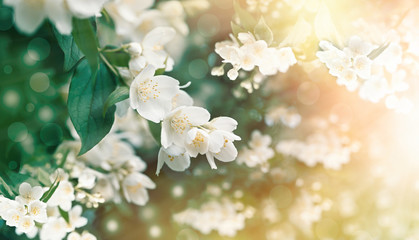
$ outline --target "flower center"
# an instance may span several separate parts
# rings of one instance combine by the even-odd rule
[[[179,134],[183,134],[183,133],[188,127],[192,126],[188,118],[189,117],[185,115],[181,115],[179,116],[175,116],[175,117],[171,119],[171,126],[175,131],[175,132]]]
[[[143,102],[145,102],[151,99],[155,99],[159,97],[160,91],[157,90],[158,85],[156,81],[154,81],[151,79],[150,79],[140,83],[138,88],[137,91],[140,98]]]

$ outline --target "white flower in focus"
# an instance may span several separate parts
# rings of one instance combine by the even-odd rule
[[[195,127],[188,131],[186,138],[185,145],[187,152],[191,157],[195,157],[199,154],[204,154],[208,151],[209,145],[209,137],[208,133],[203,130],[202,130]]]
[[[16,197],[16,200],[21,202],[26,205],[30,204],[32,201],[39,200],[42,196],[44,192],[42,188],[43,187],[38,186],[32,187],[31,186],[29,183],[23,182],[19,187],[19,193],[20,195]]]
[[[147,189],[153,189],[157,186],[155,184],[150,178],[143,174],[139,173],[133,173],[129,175],[123,180],[122,186],[123,192],[125,197],[128,202],[132,202],[138,205],[143,206],[148,202],[149,198],[148,194]]]
[[[178,107],[183,106],[192,106],[193,104],[193,100],[191,96],[186,92],[182,90],[180,90],[172,99],[172,110]]]
[[[184,149],[180,148],[175,145],[172,145],[169,149],[165,149],[162,147],[160,148],[158,156],[158,161],[157,166],[156,175],[159,175],[160,171],[164,164],[168,165],[169,168],[175,171],[183,171],[188,168],[189,168],[190,164],[190,157],[187,153],[186,154]]]
[[[136,109],[141,116],[149,120],[157,123],[161,121],[168,112],[170,112],[172,105],[172,98],[179,92],[179,82],[171,77],[162,75],[158,76],[154,76],[155,70],[153,66],[149,65],[143,69],[139,75],[135,78],[130,87],[130,104],[133,109]]]
[[[229,162],[234,160],[237,156],[238,152],[233,143],[234,141],[241,140],[240,137],[232,133],[236,129],[237,125],[237,121],[231,118],[227,117],[219,117],[215,118],[208,123],[204,125],[206,128],[210,129],[209,138],[209,150],[206,154],[206,157],[212,169],[217,169],[214,158],[224,162]]]
[[[199,126],[207,123],[210,118],[209,112],[205,109],[200,107],[188,106],[182,106],[175,109],[165,116],[163,120],[162,126],[161,137],[161,143],[164,148],[167,148],[174,144],[180,147],[184,147],[184,142],[186,135],[191,128],[195,126]]]

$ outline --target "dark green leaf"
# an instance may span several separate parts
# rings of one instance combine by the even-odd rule
[[[73,18],[73,28],[72,35],[78,47],[81,51],[86,57],[89,63],[93,72],[97,69],[99,61],[98,42],[94,29],[89,20],[90,19],[81,19]]]
[[[40,201],[47,203],[48,201],[52,196],[54,194],[60,183],[60,181],[57,181],[57,178],[52,185],[50,187],[42,196],[40,199]]]
[[[76,42],[75,44],[74,38],[70,35],[61,35],[58,31],[54,29],[54,33],[59,45],[64,53],[64,70],[67,71],[71,69],[84,55],[83,54],[77,46]]]
[[[103,111],[106,99],[114,90],[116,86],[115,77],[108,69],[105,64],[101,63],[97,72],[93,72],[86,61],[82,61],[77,67],[70,86],[68,101],[68,109],[71,120],[82,142],[82,146],[79,155],[83,154],[89,150],[105,137],[110,130],[114,121],[115,106],[110,107],[107,111],[106,115],[103,118]]]
[[[106,113],[109,107],[110,107],[121,101],[125,100],[129,98],[129,88],[125,86],[121,86],[123,87],[119,87],[112,92],[107,99],[104,105],[103,112],[102,116],[103,115],[104,117]]]
[[[58,207],[60,215],[62,216],[67,223],[70,223],[69,215],[68,212],[67,212],[63,210],[59,207]]]
[[[254,30],[255,35],[258,40],[262,40],[266,41],[269,46],[272,43],[273,39],[273,33],[272,31],[266,23],[263,17],[261,17],[259,21],[255,27]]]
[[[159,123],[155,123],[151,121],[148,121],[148,126],[149,124],[150,131],[153,137],[157,143],[158,144],[160,145],[161,139],[161,124]]]
[[[128,62],[129,64],[130,57],[128,53],[124,51],[112,52],[108,52],[104,51],[102,53],[111,64],[115,66],[124,67],[128,67]]]

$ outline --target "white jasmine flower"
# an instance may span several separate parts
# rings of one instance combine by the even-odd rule
[[[32,34],[38,29],[46,18],[49,18],[61,34],[70,34],[72,30],[72,17],[83,18],[87,18],[98,15],[100,12],[104,3],[109,0],[93,0],[89,1],[79,0],[33,0],[29,1],[25,0],[7,0],[3,3],[13,8],[15,12],[16,25],[19,30],[26,34]]]
[[[360,88],[359,94],[362,99],[366,99],[372,102],[376,103],[380,101],[388,92],[388,83],[386,79],[382,77],[378,77],[367,80],[364,83]]]
[[[115,0],[111,1],[105,5],[106,10],[108,11],[112,18],[115,23],[116,33],[119,35],[125,35],[132,34],[133,28],[138,25],[140,20],[140,16],[144,13],[145,10],[149,8],[154,4],[154,0],[130,1],[132,0]]]
[[[183,106],[192,106],[193,104],[193,100],[191,96],[186,92],[182,90],[180,90],[172,99],[172,110],[178,107]]]
[[[143,51],[143,55],[147,60],[148,63],[154,66],[158,69],[160,68],[164,68],[168,71],[171,71],[173,66],[173,61],[168,54],[164,49],[164,45],[165,45],[173,39],[176,33],[174,29],[170,27],[157,27],[149,32],[144,38],[142,42]]]
[[[238,75],[238,69],[235,67],[234,67],[227,72],[227,76],[228,76],[230,80],[234,80],[237,79]]]
[[[280,48],[277,52],[278,67],[278,71],[284,73],[288,71],[289,67],[297,63],[297,61],[293,52],[291,48],[289,47],[282,47],[284,48]]]
[[[371,74],[372,60],[370,59],[366,56],[358,56],[354,58],[353,67],[357,75],[361,78],[366,79],[370,78]]]
[[[349,55],[349,57],[355,58],[357,56],[363,55],[365,56],[372,52],[373,50],[377,48],[377,46],[375,46],[367,42],[362,40],[359,36],[353,36],[349,39],[348,43],[348,47],[343,50]]]
[[[235,141],[241,138],[231,132],[220,129],[222,130],[214,130],[210,132],[209,137],[210,135],[209,150],[206,154],[206,157],[212,169],[217,169],[214,159],[215,158],[221,161],[226,162],[234,161],[237,156],[238,152],[233,143]]]
[[[19,193],[20,195],[16,197],[16,200],[21,202],[26,205],[27,205],[33,201],[38,200],[41,198],[44,192],[42,188],[42,187],[39,186],[31,187],[32,186],[28,183],[24,182],[19,186]]]
[[[210,116],[209,112],[205,109],[200,107],[188,106],[182,106],[175,109],[165,116],[163,120],[162,126],[161,137],[161,143],[163,147],[167,148],[173,144],[174,144],[180,147],[184,147],[184,140],[186,135],[191,128],[195,126],[199,126],[204,124],[209,121]]]
[[[73,185],[68,181],[66,180],[62,180],[54,193],[47,203],[49,207],[50,206],[58,206],[65,211],[69,211],[71,208],[72,202],[75,198]]]
[[[185,13],[184,9],[181,2],[177,1],[167,1],[165,2],[161,2],[158,6],[158,8],[167,19],[174,28],[180,33],[185,36],[189,33],[189,29],[188,26],[185,21],[186,16]]]
[[[24,212],[22,215],[22,212],[17,210],[18,209],[9,209],[11,210],[7,211],[4,217],[6,218],[4,218],[6,221],[6,225],[11,226],[18,226],[20,222],[24,216]]]
[[[22,217],[21,217],[18,225],[17,226],[17,230],[18,228],[20,232],[27,233],[32,232],[35,227],[35,223],[32,217],[28,216],[24,216]]]
[[[86,225],[88,221],[87,218],[81,216],[82,214],[82,207],[79,205],[77,205],[72,208],[72,209],[68,211],[69,219],[69,223],[66,224],[66,231],[69,232],[74,231],[74,229],[82,227]]]
[[[133,173],[129,175],[123,180],[123,182],[122,187],[124,195],[128,202],[132,202],[138,205],[142,206],[146,204],[148,202],[149,198],[148,194],[147,189],[153,189],[157,186],[155,184],[150,178],[143,174],[139,173]]]
[[[67,224],[65,220],[61,217],[49,217],[47,223],[43,225],[41,230],[40,233],[40,239],[45,240],[60,240],[64,238],[67,233]]]
[[[76,232],[72,232],[68,235],[67,240],[96,240],[97,238],[92,234],[86,231],[82,231],[84,232],[80,235],[80,234]]]
[[[191,157],[195,157],[199,154],[204,154],[208,151],[209,147],[209,136],[207,132],[197,128],[195,127],[188,131],[186,138],[185,145],[187,152]]]
[[[32,217],[34,221],[41,223],[43,223],[47,222],[47,204],[43,202],[39,201],[34,201],[30,203],[28,207],[28,215]]]
[[[131,107],[136,110],[143,117],[149,120],[157,123],[161,121],[167,113],[171,111],[173,97],[179,92],[179,82],[171,77],[162,75],[158,76],[154,76],[155,70],[154,66],[148,65],[133,81],[130,87],[130,99]]]
[[[189,168],[190,164],[190,157],[187,153],[186,154],[184,149],[176,146],[177,145],[172,145],[169,149],[165,149],[162,147],[160,148],[158,156],[158,161],[157,166],[156,175],[159,175],[160,171],[164,164],[168,165],[169,168],[175,171],[183,171],[188,168]]]

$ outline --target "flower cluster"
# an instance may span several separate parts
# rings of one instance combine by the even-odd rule
[[[342,165],[349,162],[351,154],[359,150],[359,143],[357,142],[351,141],[349,137],[336,131],[336,130],[319,129],[319,130],[309,135],[305,141],[297,140],[281,140],[276,146],[276,150],[277,152],[287,156],[291,156],[304,163],[308,166],[312,167],[319,163],[323,164],[324,168],[337,170],[341,169]]]
[[[277,123],[281,123],[287,127],[291,128],[295,128],[296,127],[300,124],[301,120],[301,115],[294,109],[289,107],[287,108],[283,106],[280,106],[269,110],[265,117],[265,122],[268,126],[272,126]]]
[[[347,46],[341,50],[328,41],[321,41],[319,45],[322,50],[316,54],[320,61],[324,63],[329,69],[329,73],[337,78],[338,85],[344,85],[350,92],[359,89],[359,94],[361,98],[373,102],[379,102],[382,98],[386,97],[386,105],[391,109],[397,109],[402,112],[408,112],[412,106],[409,100],[404,97],[400,98],[394,94],[405,91],[410,87],[404,80],[407,72],[397,69],[402,60],[402,49],[399,44],[391,43],[380,48],[378,46],[363,40],[357,36],[352,36],[349,40]]]
[[[210,115],[208,111],[201,107],[192,106],[193,100],[187,93],[180,89],[179,81],[171,77],[163,75],[159,75],[155,76],[155,67],[152,65],[147,65],[135,78],[130,87],[130,104],[133,109],[136,109],[139,114],[146,119],[156,123],[161,123],[161,143],[162,147],[159,152],[158,165],[156,173],[159,174],[161,168],[165,162],[172,169],[176,171],[182,171],[189,167],[190,161],[190,157],[195,157],[199,154],[205,154],[212,168],[216,168],[214,158],[226,162],[234,160],[237,155],[237,151],[232,142],[241,139],[231,132],[236,129],[237,123],[234,119],[226,117],[219,117],[210,121]]]
[[[213,230],[218,232],[221,236],[234,237],[238,230],[245,228],[245,220],[254,216],[254,210],[250,207],[246,207],[240,202],[235,203],[228,198],[224,198],[220,201],[212,200],[205,203],[198,209],[189,208],[174,215],[174,220],[179,224],[183,224],[188,225],[204,234],[208,234]]]
[[[89,152],[79,157],[76,155],[81,144],[76,141],[63,143],[58,152],[68,151],[67,157],[64,165],[64,169],[69,172],[68,178],[77,180],[77,185],[75,186],[76,194],[76,200],[85,204],[89,207],[96,207],[105,201],[121,202],[122,196],[129,202],[139,205],[145,205],[148,201],[148,196],[147,189],[155,189],[155,184],[151,179],[142,173],[146,169],[147,165],[140,157],[136,155],[132,146],[120,139],[121,135],[115,133],[110,134]]]
[[[87,225],[87,219],[81,216],[82,212],[82,207],[78,205],[71,207],[72,201],[65,198],[72,194],[74,200],[74,192],[72,186],[67,182],[56,177],[59,182],[58,187],[52,195],[50,199],[46,199],[44,194],[47,190],[39,186],[31,187],[30,183],[24,182],[19,186],[19,195],[13,200],[0,196],[0,215],[2,219],[6,220],[6,225],[16,227],[16,233],[21,234],[25,233],[28,238],[33,238],[39,233],[40,240],[62,240],[69,232],[69,239],[78,239],[70,236],[77,236],[78,234],[75,229]],[[79,239],[96,240],[96,237],[87,232],[83,233],[84,238]],[[61,211],[65,211],[68,215],[66,220],[62,215]],[[67,204],[68,200],[70,205]]]
[[[228,40],[216,43],[215,48],[215,52],[223,58],[223,63],[229,63],[234,67],[228,71],[227,75],[231,80],[235,80],[239,75],[238,71],[242,69],[246,71],[251,71],[258,67],[259,72],[264,75],[275,75],[278,71],[283,73],[287,71],[289,67],[297,63],[294,53],[290,47],[283,47],[279,48],[273,47],[269,47],[267,42],[264,40],[256,40],[255,36],[251,33],[242,32],[238,34],[238,41],[234,36],[230,35],[232,40]],[[216,67],[212,72],[213,75],[224,75],[223,67]]]
[[[72,18],[74,17],[83,19],[99,15],[106,0],[92,0],[87,2],[80,0],[62,0],[58,1],[52,0],[33,0],[29,1],[23,0],[5,0],[4,4],[15,9],[15,22],[19,30],[26,34],[32,34],[38,29],[47,17],[55,26],[58,31],[62,34],[69,35],[72,31]]]
[[[131,56],[129,63],[129,70],[132,76],[136,76],[143,70],[145,66],[149,64],[153,66],[158,69],[163,69],[166,71],[171,71],[173,68],[174,61],[164,49],[164,45],[172,40],[176,33],[174,29],[170,27],[157,27],[152,30],[146,34],[140,43],[136,42],[131,43],[126,46],[128,52]]]
[[[254,167],[259,166],[263,172],[267,172],[269,169],[269,165],[268,160],[274,156],[274,150],[270,146],[272,139],[269,135],[262,135],[260,131],[254,130],[251,135],[251,139],[248,144],[250,148],[245,147],[240,150],[239,155],[237,161],[240,164],[245,164],[249,167],[253,168]]]

